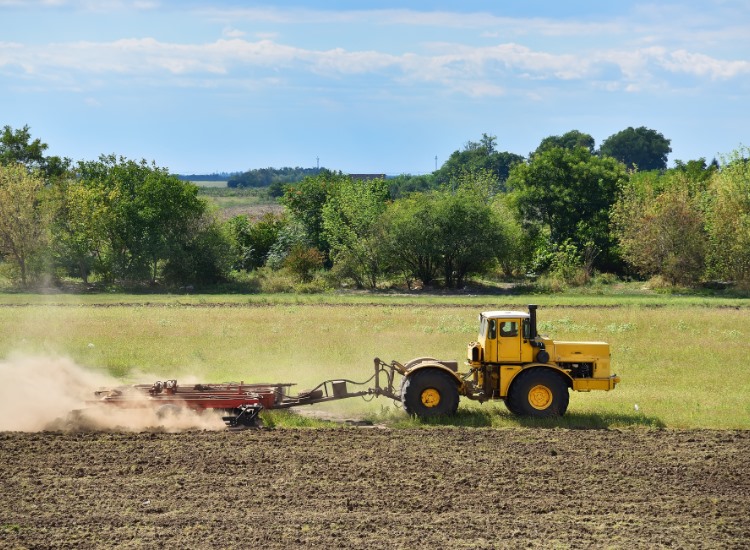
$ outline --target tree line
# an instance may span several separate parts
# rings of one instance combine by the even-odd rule
[[[277,197],[283,195],[283,189],[284,185],[298,182],[306,177],[313,176],[321,171],[317,168],[286,167],[280,168],[270,168],[254,169],[238,174],[234,174],[228,180],[226,185],[230,188],[259,188],[264,187],[268,188],[270,196]]]
[[[712,279],[747,285],[750,280],[750,181],[746,148],[740,148],[718,161],[692,160],[667,169],[670,141],[653,129],[629,128],[606,139],[597,150],[592,136],[576,130],[544,139],[527,157],[497,150],[497,137],[485,134],[476,142],[468,142],[432,174],[362,181],[324,168],[280,187],[284,213],[251,219],[243,215],[221,222],[194,186],[152,163],[107,155],[91,162],[45,157],[46,144],[31,138],[28,126],[16,131],[6,125],[0,138],[0,251],[5,272],[26,286],[50,277],[123,284],[209,285],[256,276],[270,280],[284,273],[296,282],[295,288],[312,289],[347,284],[370,289],[392,284],[462,288],[470,277],[493,275],[517,279],[533,273],[557,284],[584,284],[598,273],[640,277],[659,277],[671,285],[695,285]]]

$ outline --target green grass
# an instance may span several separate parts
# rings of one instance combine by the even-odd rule
[[[501,404],[485,404],[479,407],[463,404],[455,416],[421,420],[415,417],[406,416],[398,409],[387,409],[368,415],[366,419],[374,424],[384,423],[393,427],[404,428],[429,427],[513,428],[517,427],[542,428],[587,429],[632,428],[662,428],[667,427],[659,418],[642,415],[568,412],[564,417],[541,419],[515,417]]]
[[[646,297],[515,296],[399,296],[379,294],[294,296],[230,295],[210,296],[128,295],[47,295],[0,294],[0,356],[8,358],[13,354],[67,356],[90,369],[106,372],[131,382],[173,378],[198,381],[295,382],[298,389],[311,388],[326,379],[344,378],[365,381],[373,372],[372,357],[404,361],[423,354],[463,362],[467,343],[476,337],[477,313],[483,309],[522,308],[529,302],[539,303],[540,331],[561,340],[605,340],[611,344],[613,369],[623,380],[613,392],[572,393],[569,412],[562,420],[524,421],[509,415],[502,403],[479,404],[463,399],[458,417],[427,423],[410,419],[390,400],[381,398],[368,402],[356,398],[314,407],[321,410],[351,417],[362,417],[395,426],[436,425],[506,427],[617,428],[621,427],[750,429],[750,380],[746,361],[750,351],[750,311],[747,300],[666,296]],[[292,417],[278,416],[274,425],[289,425]]]
[[[276,200],[269,196],[266,188],[227,188],[225,184],[221,186],[204,186],[200,188],[199,195],[207,199],[221,209],[235,208],[234,209],[255,207],[261,205],[272,205],[277,204]]]
[[[208,188],[227,189],[227,181],[201,180],[196,181],[192,181],[190,182],[201,188]]]
[[[60,305],[91,306],[121,304],[134,306],[141,305],[160,305],[165,307],[196,306],[223,306],[328,305],[348,306],[377,305],[398,307],[425,306],[452,306],[491,309],[515,308],[525,310],[527,304],[536,303],[543,307],[600,308],[622,307],[667,308],[684,307],[729,308],[750,308],[750,298],[730,296],[675,295],[639,292],[593,295],[571,293],[561,294],[523,294],[494,292],[440,293],[386,291],[380,292],[354,291],[311,294],[289,294],[279,293],[265,294],[227,293],[193,294],[185,292],[171,292],[144,290],[136,294],[125,294],[121,292],[97,292],[84,294],[50,291],[42,293],[8,292],[0,293],[0,305],[26,306],[31,305]]]

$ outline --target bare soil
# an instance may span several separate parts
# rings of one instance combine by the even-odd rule
[[[434,428],[409,430],[369,428],[262,430],[175,433],[0,433],[0,548],[300,548],[591,548],[747,548],[750,544],[750,431],[599,430]]]

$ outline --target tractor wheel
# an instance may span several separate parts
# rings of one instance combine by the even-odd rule
[[[401,396],[403,406],[407,413],[422,418],[455,414],[457,410],[459,399],[458,389],[455,380],[448,374],[440,370],[427,368],[416,372],[405,379],[402,388]]]
[[[504,403],[506,407],[513,415],[517,416],[521,416],[522,414],[520,410],[515,409],[513,404],[508,397],[504,401]]]
[[[562,377],[554,372],[543,368],[535,368],[519,374],[510,387],[506,403],[507,408],[514,414],[519,416],[544,417],[562,416],[566,412],[569,402],[568,388]]]

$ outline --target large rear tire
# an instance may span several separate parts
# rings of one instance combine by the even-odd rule
[[[519,416],[540,417],[552,417],[565,415],[569,402],[569,395],[567,385],[562,377],[553,371],[542,368],[534,368],[520,373],[512,383],[506,401],[507,408],[514,414]]]
[[[407,376],[403,383],[401,396],[403,406],[407,413],[422,418],[453,415],[457,412],[459,398],[457,384],[451,375],[436,368],[426,368]]]

